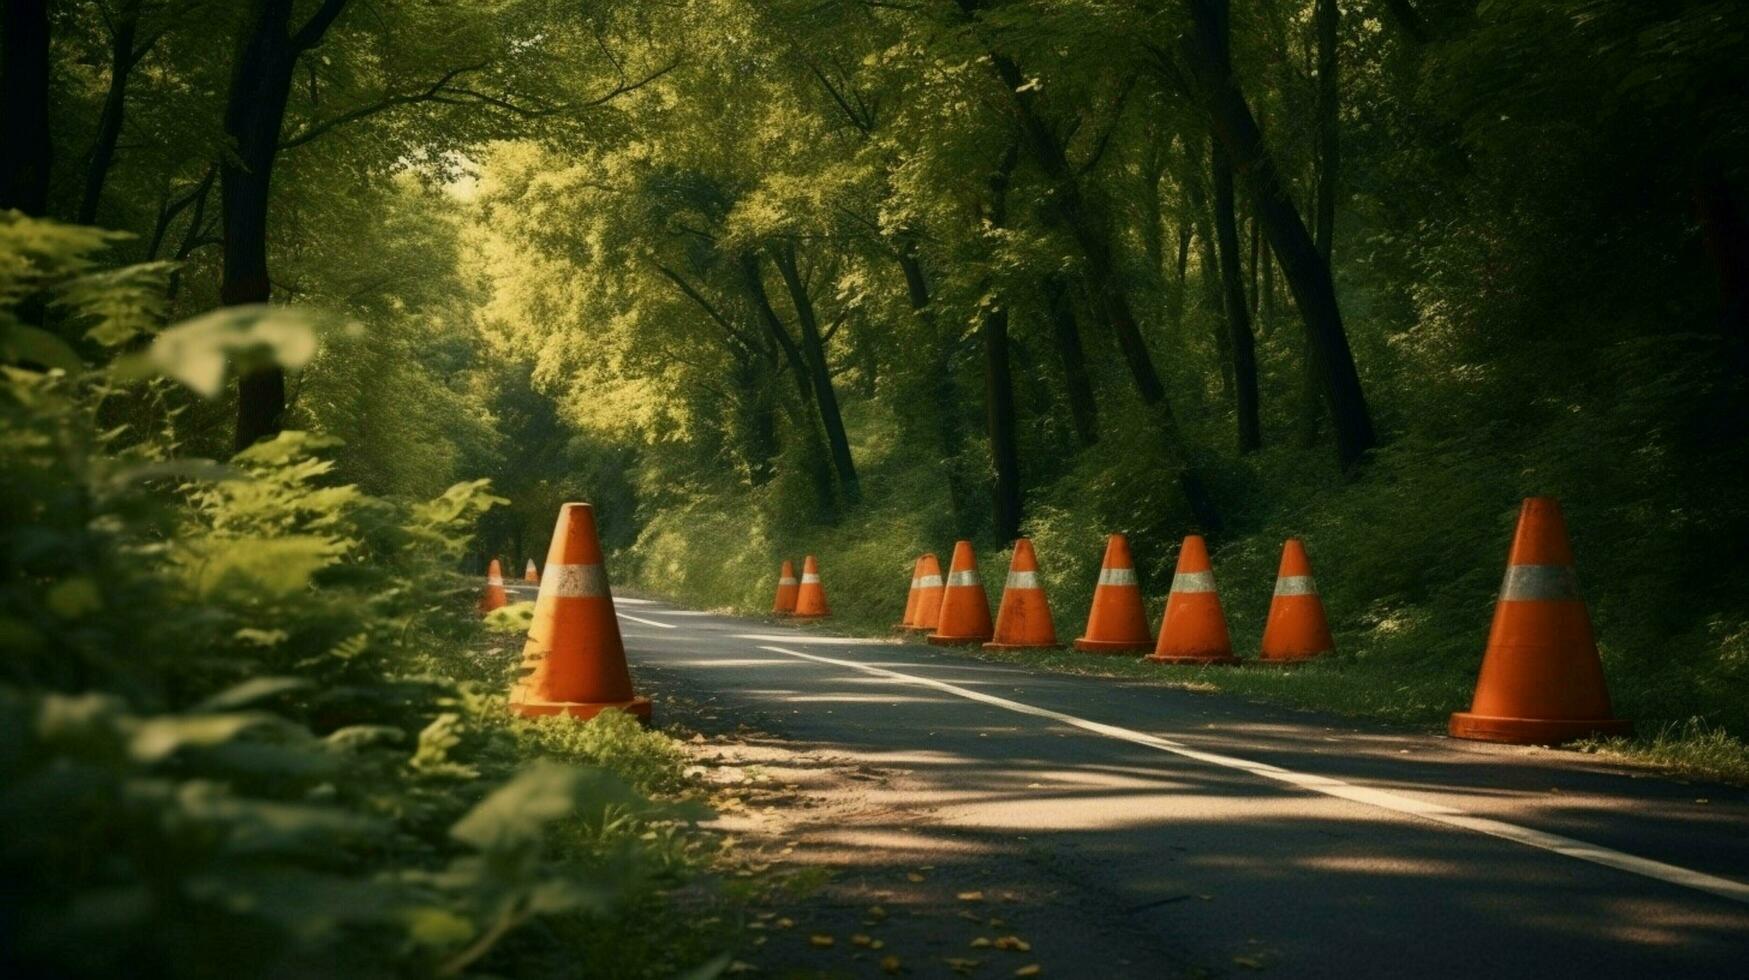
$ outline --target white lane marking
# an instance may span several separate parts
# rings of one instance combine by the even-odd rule
[[[707,611],[672,609],[652,609],[647,611],[653,614],[669,616],[696,617],[711,616],[717,614]]]
[[[773,642],[786,642],[804,644],[853,646],[851,645],[896,645],[899,641],[895,640],[891,641],[881,639],[829,636],[814,636],[799,634],[734,634],[734,638]]]
[[[903,683],[931,688],[1021,714],[1044,718],[1100,735],[1149,747],[1208,764],[1235,769],[1330,796],[1372,806],[1503,839],[1742,903],[1749,904],[1749,884],[1743,883],[1644,858],[1574,839],[1490,818],[1474,816],[1451,807],[1314,774],[1302,773],[1263,763],[1194,749],[1172,740],[1023,703],[930,678],[914,676],[889,669],[772,646],[760,646],[764,650],[810,661],[853,669]]]
[[[652,605],[656,604],[655,600],[651,600],[624,596],[616,596],[615,599],[616,604],[644,605]]]
[[[673,629],[678,628],[676,624],[661,622],[616,611],[616,614],[619,618],[644,625],[649,626],[668,629]]]

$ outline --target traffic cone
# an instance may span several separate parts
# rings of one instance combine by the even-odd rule
[[[1157,646],[1148,659],[1164,664],[1205,665],[1238,663],[1233,655],[1228,631],[1204,539],[1193,533],[1184,538],[1169,594]]]
[[[788,616],[794,612],[797,600],[798,582],[795,573],[793,560],[783,560],[771,614],[778,616]]]
[[[1111,534],[1109,539],[1088,619],[1085,635],[1074,642],[1074,647],[1083,652],[1114,653],[1147,651],[1153,644],[1133,563],[1124,534]]]
[[[1448,731],[1457,738],[1524,744],[1553,744],[1591,734],[1627,734],[1632,723],[1614,717],[1587,610],[1578,590],[1571,550],[1558,501],[1546,497],[1524,499],[1470,711],[1452,714]]]
[[[486,587],[478,604],[478,609],[482,614],[491,612],[507,605],[508,601],[499,560],[491,559],[488,566]]]
[[[529,558],[525,569],[524,582],[530,584],[538,584],[540,580],[539,573],[535,561]]]
[[[1289,538],[1285,543],[1273,597],[1261,645],[1261,657],[1254,663],[1264,666],[1279,666],[1301,663],[1334,650],[1333,642],[1305,549],[1298,538]]]
[[[812,554],[804,557],[803,571],[796,596],[793,617],[800,619],[817,619],[827,617],[830,612],[819,574],[816,559]]]
[[[522,661],[524,677],[511,688],[510,709],[525,717],[560,715],[588,719],[611,707],[628,712],[648,723],[651,713],[651,701],[634,693],[603,562],[592,509],[589,504],[567,503],[560,510]]]
[[[926,636],[927,642],[937,645],[958,645],[984,642],[992,638],[992,628],[987,597],[976,570],[976,561],[971,542],[962,540],[956,543],[935,631]]]
[[[919,598],[919,585],[922,560],[921,555],[914,562],[904,613],[901,620],[894,628],[901,629],[908,629],[914,625]]]
[[[934,553],[926,553],[922,558],[920,568],[918,599],[915,617],[909,628],[918,631],[930,631],[935,629],[939,622],[945,590],[945,584],[938,558]]]
[[[1038,580],[1038,567],[1032,543],[1026,538],[1020,538],[1016,542],[1001,600],[992,641],[984,644],[986,650],[1006,650],[1056,647],[1057,641],[1046,596]]]

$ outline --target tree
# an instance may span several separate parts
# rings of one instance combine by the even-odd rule
[[[1228,17],[1227,0],[1185,0],[1192,24],[1178,49],[1190,75],[1212,131],[1230,156],[1236,174],[1245,181],[1254,210],[1287,279],[1306,328],[1309,359],[1320,380],[1323,397],[1335,430],[1338,461],[1346,470],[1356,466],[1377,442],[1370,413],[1348,342],[1328,263],[1322,258],[1295,207],[1228,62],[1223,59]]]
[[[0,209],[16,209],[30,216],[45,215],[53,156],[49,117],[49,22],[47,0],[7,0],[0,9]]]

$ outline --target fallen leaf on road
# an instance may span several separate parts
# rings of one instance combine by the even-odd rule
[[[976,959],[948,957],[943,960],[956,973],[969,974],[979,966],[981,961]]]
[[[866,913],[869,917],[877,920],[886,918],[888,913],[883,906],[876,905],[870,907]]]
[[[814,934],[810,936],[809,943],[816,948],[831,948],[835,943],[835,939],[831,935],[823,934]]]
[[[773,924],[778,928],[787,929],[793,927],[795,923],[790,917],[780,917]]]
[[[896,974],[900,972],[902,968],[901,960],[896,955],[889,955],[880,960],[880,966],[883,971],[889,974]]]
[[[993,928],[1002,928],[1006,926],[1005,920],[996,917],[992,917],[987,920],[988,927]]]
[[[884,941],[879,939],[873,939],[869,945],[869,948],[876,950],[884,948]]]
[[[1014,972],[1013,976],[1018,977],[1030,977],[1037,976],[1042,972],[1039,964],[1030,964],[1019,968]]]
[[[865,934],[854,934],[849,938],[853,945],[864,947],[870,947],[873,941],[871,937]]]
[[[912,872],[907,874],[907,880],[914,883],[920,883],[926,880],[925,876],[919,873]]]
[[[724,974],[733,975],[755,972],[759,969],[752,964],[743,961],[735,960],[730,963],[724,970]]]
[[[994,944],[997,948],[1002,949],[1026,952],[1031,950],[1031,944],[1017,936],[1009,935],[997,939]]]
[[[992,946],[992,941],[986,937],[977,937],[970,941],[969,946],[973,948],[986,948]]]
[[[1233,963],[1239,966],[1254,970],[1260,970],[1265,968],[1266,964],[1262,959],[1255,957],[1242,955],[1233,957]]]
[[[973,902],[983,901],[984,897],[983,892],[975,890],[971,891],[961,892],[957,894],[957,898],[962,901]]]

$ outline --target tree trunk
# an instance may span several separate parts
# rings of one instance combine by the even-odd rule
[[[1008,348],[1008,309],[1000,303],[984,311],[979,330],[984,353],[987,423],[995,474],[995,522],[998,538],[1009,542],[1019,536],[1023,505],[1020,478],[1014,395]]]
[[[1214,190],[1214,220],[1220,255],[1220,267],[1233,366],[1238,448],[1241,454],[1252,452],[1261,447],[1258,383],[1254,341],[1241,274],[1242,261],[1236,223],[1232,165],[1218,141],[1211,141],[1211,159]]]
[[[1216,352],[1219,381],[1219,393],[1222,401],[1232,396],[1235,382],[1232,344],[1221,275],[1221,264],[1216,252],[1216,235],[1213,229],[1211,206],[1208,195],[1202,183],[1201,166],[1193,161],[1193,170],[1186,179],[1185,186],[1188,203],[1195,215],[1200,281],[1203,293],[1203,303],[1211,322],[1210,337]]]
[[[1261,334],[1266,338],[1272,336],[1275,320],[1275,284],[1273,256],[1266,243],[1261,249],[1260,260],[1262,267],[1260,293],[1258,308]]]
[[[833,465],[846,500],[854,504],[860,500],[860,488],[830,372],[814,308],[798,270],[793,244],[786,243],[773,249],[774,261],[784,281],[797,314],[801,340],[801,349],[826,435]]]
[[[1192,67],[1211,126],[1247,187],[1254,208],[1285,275],[1304,322],[1313,370],[1317,372],[1323,398],[1334,424],[1339,462],[1344,469],[1355,467],[1378,441],[1346,336],[1328,264],[1320,256],[1261,137],[1257,124],[1231,72],[1223,69],[1220,57],[1226,22],[1226,0],[1186,0],[1196,28],[1184,46],[1187,63]]]
[[[220,177],[223,218],[223,265],[219,301],[226,306],[266,303],[271,294],[267,263],[267,228],[272,169],[279,149],[282,126],[297,58],[320,40],[348,0],[327,0],[295,34],[289,33],[293,0],[255,0],[234,59],[223,124],[233,152],[225,155]],[[275,367],[254,370],[240,378],[235,447],[240,450],[280,432],[285,406],[285,380],[283,370]]]
[[[1335,0],[1315,0],[1314,14],[1318,40],[1318,76],[1317,80],[1318,152],[1320,167],[1316,193],[1316,249],[1327,265],[1331,262],[1336,204],[1340,175],[1338,56],[1339,11]]]
[[[1708,165],[1694,183],[1695,210],[1705,247],[1712,264],[1720,301],[1719,330],[1740,371],[1749,369],[1749,219],[1722,170],[1715,165]]]
[[[139,19],[140,0],[128,0],[116,16],[111,49],[111,67],[109,84],[90,158],[85,186],[77,217],[78,223],[89,225],[95,222],[104,184],[114,160],[117,143],[123,126],[127,87],[132,70],[144,53],[134,51]]]
[[[979,330],[984,356],[985,398],[987,430],[995,476],[994,491],[995,529],[1000,540],[1010,541],[1019,536],[1022,504],[1014,396],[1008,345],[1009,314],[1005,298],[998,295],[994,304],[986,307],[981,318]],[[1011,145],[990,182],[990,197],[985,217],[990,227],[1000,229],[1006,226],[1006,199],[1009,182],[1018,157],[1018,146]]]
[[[1175,260],[1175,274],[1168,297],[1167,309],[1169,336],[1175,338],[1179,336],[1187,299],[1187,275],[1189,251],[1192,237],[1192,222],[1185,220],[1180,220],[1177,232],[1177,244]]]
[[[1248,221],[1249,233],[1249,262],[1247,267],[1249,280],[1248,308],[1254,319],[1259,309],[1260,299],[1259,289],[1261,252],[1261,234],[1254,215]],[[1229,164],[1228,171],[1230,176],[1231,172]]]
[[[775,310],[766,291],[757,256],[749,251],[738,258],[743,286],[752,302],[761,322],[784,355],[797,386],[797,411],[795,423],[802,437],[802,457],[815,498],[817,518],[831,521],[834,516],[832,474],[827,451],[820,433],[819,413],[815,405],[810,372],[803,355]]]
[[[1072,295],[1067,280],[1059,274],[1051,273],[1044,278],[1043,285],[1054,344],[1064,373],[1069,411],[1079,444],[1084,448],[1096,444],[1099,439],[1098,406],[1086,362]]]
[[[0,210],[14,209],[39,218],[46,214],[52,154],[48,110],[49,74],[49,23],[46,0],[5,0],[0,12],[0,105]]]
[[[953,408],[958,401],[952,362],[954,337],[943,336],[932,305],[928,281],[913,241],[907,236],[901,243],[896,257],[906,282],[908,301],[917,317],[931,354],[928,376],[919,387],[927,391],[923,398],[928,404],[923,407],[924,426],[935,443],[948,486],[949,502],[956,534],[972,534],[972,490],[959,462],[964,446],[964,436],[958,414]],[[900,372],[901,379],[915,372]]]

